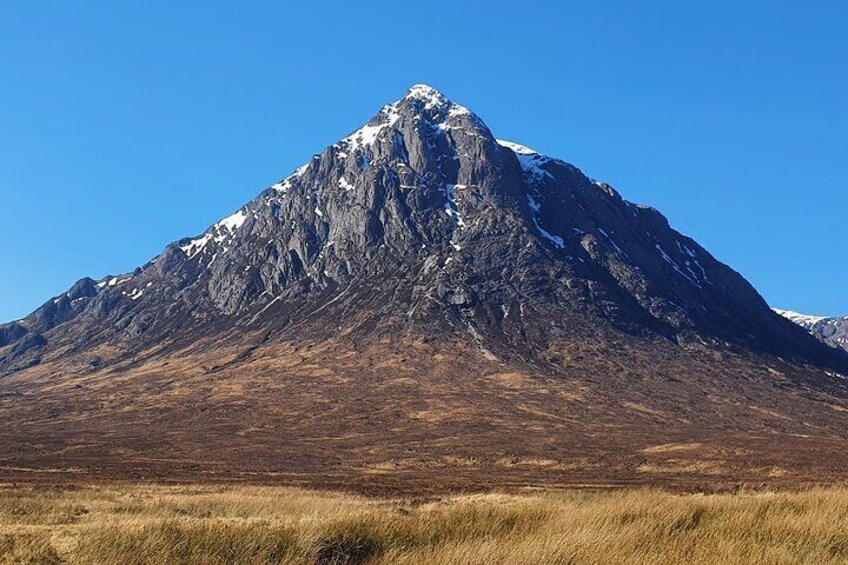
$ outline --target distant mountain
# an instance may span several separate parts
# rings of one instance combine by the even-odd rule
[[[828,438],[842,438],[848,430],[838,409],[848,408],[842,374],[848,374],[848,353],[829,348],[774,312],[746,280],[691,239],[675,231],[656,209],[627,202],[609,185],[588,178],[574,166],[513,142],[497,140],[479,117],[427,85],[416,85],[361,127],[198,236],[181,239],[134,273],[81,281],[22,320],[0,326],[0,395],[13,400],[0,405],[0,416],[16,430],[0,440],[15,468],[76,468],[117,477],[129,473],[308,473],[317,480],[342,470],[365,478],[373,471],[414,475],[459,465],[470,483],[482,477],[456,461],[490,466],[487,477],[527,476],[525,461],[554,461],[532,471],[546,478],[579,468],[595,478],[602,459],[621,480],[664,473],[645,470],[643,449],[677,439],[727,452],[734,432],[745,440],[779,432],[790,447],[814,425]],[[771,453],[771,441],[744,449]],[[785,465],[803,466],[796,451]]]
[[[825,343],[833,347],[848,350],[848,317],[836,317],[814,316],[806,315],[791,311],[774,308],[774,311],[799,325],[805,329]]]

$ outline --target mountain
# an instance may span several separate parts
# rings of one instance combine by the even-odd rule
[[[837,317],[811,316],[777,308],[772,309],[777,313],[792,321],[805,329],[823,342],[833,347],[848,350],[848,317]]]
[[[235,478],[365,488],[379,478],[381,488],[559,483],[725,480],[824,480],[840,474],[848,426],[848,354],[828,347],[773,311],[746,280],[691,239],[675,231],[657,210],[625,201],[611,186],[590,179],[572,165],[519,144],[496,139],[480,118],[427,85],[416,85],[358,129],[196,237],[181,239],[134,273],[81,281],[25,318],[0,327],[0,452],[6,467],[32,476],[185,477]]]

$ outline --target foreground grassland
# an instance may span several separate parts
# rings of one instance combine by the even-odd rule
[[[795,493],[752,493],[713,495],[677,495],[654,491],[628,491],[605,493],[547,493],[516,495],[489,494],[429,500],[380,500],[279,488],[151,487],[98,487],[63,490],[0,488],[0,563],[111,563],[134,564],[185,563],[220,564],[243,563],[478,563],[482,564],[567,563],[626,564],[689,563],[848,563],[848,489],[821,489]]]

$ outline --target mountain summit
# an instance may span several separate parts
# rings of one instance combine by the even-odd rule
[[[656,210],[624,201],[610,186],[588,179],[577,168],[513,142],[497,140],[477,116],[425,84],[414,85],[402,99],[383,107],[369,122],[197,237],[182,239],[135,273],[93,281],[85,279],[23,320],[1,328],[2,345],[22,344],[10,357],[31,366],[67,334],[77,347],[120,339],[143,344],[208,332],[209,321],[226,318],[228,325],[284,327],[299,316],[278,316],[278,312],[321,310],[345,308],[345,294],[380,296],[383,313],[373,327],[390,333],[432,323],[475,330],[490,337],[492,349],[515,347],[530,354],[539,344],[527,338],[528,329],[546,343],[562,332],[588,332],[591,327],[660,335],[676,341],[705,340],[714,344],[729,343],[833,367],[845,362],[773,314],[749,284],[690,239],[674,231]],[[551,320],[542,325],[528,308]],[[61,325],[64,331],[45,335]]]
[[[596,434],[592,426],[619,427],[658,413],[681,425],[682,436],[705,435],[728,424],[715,402],[739,405],[752,393],[772,412],[808,413],[808,420],[833,432],[830,407],[843,404],[841,374],[848,374],[848,354],[828,347],[773,311],[743,278],[689,238],[675,231],[657,210],[627,202],[609,185],[589,179],[575,166],[512,142],[497,139],[479,117],[427,85],[417,84],[358,129],[198,236],[182,239],[133,273],[98,280],[84,279],[25,318],[0,327],[0,393],[31,399],[5,406],[3,414],[28,430],[15,440],[70,445],[78,438],[45,429],[40,419],[46,409],[86,437],[97,431],[102,437],[81,451],[102,449],[104,438],[138,455],[140,428],[152,433],[141,442],[171,463],[191,451],[202,461],[206,425],[221,425],[232,444],[215,455],[223,467],[249,452],[245,469],[287,468],[265,433],[286,420],[288,448],[320,475],[334,457],[359,467],[416,459],[439,462],[444,444],[431,442],[447,429],[477,457],[474,441],[492,441],[502,457],[542,457],[545,444],[562,459],[571,451],[546,430],[516,456],[512,424],[522,421],[585,423],[580,434]],[[310,438],[326,430],[323,409],[358,433],[317,456]],[[762,432],[771,425],[762,412],[752,409],[741,427]],[[155,418],[173,419],[173,437],[163,438]],[[791,400],[785,389],[814,391]],[[202,425],[188,406],[209,416]],[[433,435],[413,426],[423,418]],[[500,424],[481,414],[501,412]],[[49,449],[39,461],[56,463]],[[380,435],[394,429],[391,441]],[[694,404],[681,408],[680,397]]]

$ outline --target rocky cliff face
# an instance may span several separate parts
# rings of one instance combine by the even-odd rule
[[[415,85],[401,100],[386,106],[362,128],[313,157],[311,161],[196,238],[181,239],[134,273],[95,281],[86,278],[24,319],[0,327],[0,347],[13,345],[0,362],[3,371],[19,370],[72,343],[75,351],[116,340],[140,349],[171,339],[218,331],[221,326],[263,326],[273,333],[299,322],[301,331],[327,332],[334,314],[354,311],[363,299],[379,301],[380,307],[359,331],[379,332],[460,331],[493,349],[519,350],[527,354],[564,332],[589,332],[599,327],[639,334],[656,334],[681,343],[690,340],[733,345],[833,367],[846,367],[845,356],[836,355],[772,312],[743,277],[716,260],[697,243],[673,230],[659,211],[625,201],[610,186],[589,179],[573,166],[514,143],[497,140],[478,116],[425,85]]]
[[[811,316],[787,310],[779,309],[775,308],[774,311],[797,324],[822,341],[832,347],[842,349],[848,351],[848,317],[839,317]]]

